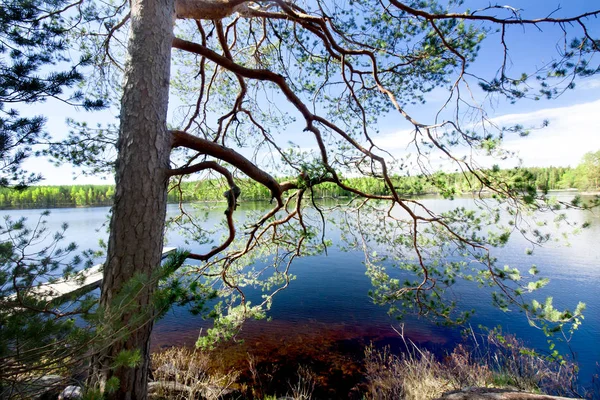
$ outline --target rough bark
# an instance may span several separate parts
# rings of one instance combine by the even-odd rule
[[[116,192],[110,228],[110,235],[100,301],[108,316],[114,315],[117,308],[122,306],[113,303],[123,285],[137,274],[148,277],[160,263],[166,210],[169,158],[171,146],[171,138],[166,125],[170,71],[170,58],[174,19],[174,0],[132,0],[131,5],[131,26],[122,103],[116,174]],[[139,290],[132,309],[119,316],[118,324],[127,327],[127,335],[122,339],[115,340],[99,355],[100,377],[103,382],[114,376],[119,379],[119,389],[107,397],[111,399],[147,399],[147,380],[149,364],[149,341],[153,323],[152,318],[151,296],[156,287],[155,281]],[[110,364],[121,350],[138,350],[142,356],[140,365],[134,368],[111,369]],[[148,317],[142,324],[137,317],[146,312]]]

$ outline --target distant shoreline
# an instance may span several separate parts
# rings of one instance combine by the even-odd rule
[[[43,206],[37,204],[27,205],[5,206],[0,206],[0,211],[29,210],[43,210],[77,208],[91,208],[110,207],[113,205],[112,201],[104,201],[99,203],[80,205],[71,203],[55,204],[50,204]],[[547,191],[550,194],[566,194],[586,196],[600,196],[600,191],[580,191],[577,189],[572,188],[570,189],[559,189]],[[218,199],[208,199],[204,200],[184,201],[185,204],[220,203],[225,203],[225,200]],[[407,194],[406,197],[411,198],[423,196],[440,196],[440,193],[432,192],[424,192],[422,193],[415,193]],[[246,203],[267,202],[270,200],[266,198],[243,199],[242,197],[241,202]],[[349,196],[321,196],[317,199],[345,199]],[[480,192],[464,192],[456,195],[456,197],[461,197],[475,195]],[[489,193],[489,190],[482,190],[480,193],[484,194]],[[167,204],[178,204],[178,202],[170,201]]]

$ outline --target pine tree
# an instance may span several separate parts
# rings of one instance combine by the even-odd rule
[[[74,105],[79,105],[87,109],[97,109],[103,107],[104,103],[101,99],[92,100],[84,96],[83,92],[72,89],[84,79],[80,69],[88,63],[89,59],[81,59],[72,64],[66,53],[70,46],[67,35],[70,27],[64,14],[71,4],[63,0],[3,0],[0,10],[0,186],[22,188],[43,179],[39,174],[31,174],[22,169],[23,162],[32,155],[32,146],[49,139],[48,133],[44,131],[44,115],[22,116],[23,107],[42,102],[49,98],[57,98]],[[66,64],[63,71],[57,69]]]
[[[41,115],[28,116],[34,106],[52,98],[90,110],[104,107],[104,100],[87,98],[76,86],[83,80],[81,69],[88,63],[88,59],[70,60],[68,51],[71,47],[68,36],[72,26],[67,15],[72,7],[82,4],[59,0],[2,0],[0,8],[0,187],[22,189],[41,180],[41,175],[26,172],[22,163],[35,153],[33,146],[49,141],[50,136],[44,129],[45,117]],[[67,311],[58,310],[55,303],[44,300],[34,289],[38,283],[72,274],[75,267],[81,263],[81,257],[71,257],[77,245],[71,244],[61,247],[65,227],[53,236],[46,231],[43,217],[29,228],[23,218],[15,221],[6,218],[0,226],[0,366],[0,398],[10,398],[17,390],[25,398],[34,397],[34,392],[24,392],[20,382],[66,366],[66,360],[78,360],[76,356],[85,350],[86,335],[75,326],[72,316],[88,310],[92,303],[87,301],[80,307],[75,305]],[[29,191],[13,203],[42,201],[39,190],[34,199]]]

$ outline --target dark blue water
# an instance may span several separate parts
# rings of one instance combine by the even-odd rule
[[[369,341],[392,342],[398,338],[399,322],[387,314],[387,308],[374,305],[368,295],[371,285],[370,279],[365,275],[364,256],[361,252],[345,252],[334,246],[328,249],[328,255],[322,255],[297,258],[292,266],[291,273],[297,277],[286,290],[278,294],[268,315],[273,321],[249,322],[240,336],[259,347],[269,348],[296,345],[303,342],[310,346],[317,346],[309,338],[332,338],[343,344],[356,339],[367,345]],[[509,265],[527,271],[533,263],[538,267],[541,276],[550,278],[550,283],[534,295],[541,300],[552,295],[555,307],[574,309],[578,301],[586,302],[585,320],[568,345],[559,342],[558,347],[564,353],[573,352],[581,369],[580,374],[582,382],[589,382],[600,359],[600,240],[600,218],[595,214],[579,211],[569,211],[570,219],[578,222],[589,221],[593,224],[576,236],[537,248],[532,255],[526,255],[525,249],[532,246],[520,235],[514,235],[505,247],[493,250],[493,255],[499,258],[499,265]],[[488,291],[475,285],[459,284],[453,292],[464,308],[476,308],[476,313],[470,322],[472,327],[483,325],[489,327],[501,326],[504,332],[514,334],[539,351],[547,351],[546,337],[540,330],[530,326],[524,315],[518,312],[505,313],[492,306]],[[48,219],[49,228],[57,228],[63,222],[68,222],[67,240],[76,241],[81,249],[96,248],[98,240],[108,238],[104,225],[109,208],[54,209]],[[210,327],[210,322],[190,315],[185,309],[177,308],[156,324],[152,343],[156,347],[181,344],[192,345],[196,340],[200,330]],[[403,321],[405,334],[414,341],[433,348],[446,349],[462,339],[460,329],[437,326],[425,319],[414,317]],[[169,232],[168,246],[182,246],[194,251],[204,251],[212,245],[195,246],[176,232]],[[472,200],[463,199],[452,202],[439,199],[427,199],[425,203],[437,211],[451,208],[458,205],[472,206]],[[223,217],[224,204],[217,204],[208,213],[206,226],[216,226]],[[25,216],[34,221],[39,214],[39,210],[3,211],[3,215]],[[239,214],[266,206],[245,204],[239,210]],[[338,241],[338,232],[331,227],[327,234],[334,242]],[[249,289],[249,299],[258,300],[258,294]],[[169,213],[174,216],[177,208],[170,205]]]

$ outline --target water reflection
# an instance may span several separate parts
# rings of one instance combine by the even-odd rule
[[[222,359],[233,364],[245,365],[249,352],[260,361],[277,360],[293,364],[312,360],[349,387],[353,381],[365,346],[372,341],[379,345],[389,344],[399,350],[403,345],[392,327],[398,327],[397,322],[387,314],[387,310],[372,303],[367,295],[371,285],[363,264],[364,256],[359,252],[344,252],[333,246],[326,255],[299,258],[293,264],[291,273],[297,276],[288,289],[277,295],[269,315],[273,321],[252,321],[245,325],[238,339],[242,340],[221,346]],[[563,240],[546,244],[543,248],[536,248],[532,255],[525,255],[525,249],[532,246],[520,235],[514,235],[505,247],[492,250],[501,265],[507,264],[527,269],[534,263],[539,269],[541,274],[551,279],[550,284],[535,295],[538,299],[553,296],[556,308],[574,308],[578,300],[587,303],[584,323],[569,344],[580,362],[582,380],[589,381],[600,358],[600,297],[596,294],[600,283],[600,218],[594,214],[570,210],[569,217],[579,223],[591,221],[591,226],[569,240],[569,247]],[[477,308],[477,313],[470,323],[476,328],[480,324],[490,327],[501,325],[504,330],[526,340],[527,344],[543,351],[547,348],[546,339],[540,331],[530,327],[525,317],[518,313],[504,313],[493,307],[484,289],[468,284],[458,284],[452,293],[462,301],[465,308]],[[58,228],[62,222],[69,222],[66,241],[77,240],[81,249],[96,248],[98,239],[107,239],[105,224],[109,208],[55,209],[47,219],[51,231]],[[175,345],[193,345],[201,329],[210,328],[210,322],[191,315],[184,308],[175,308],[156,324],[152,339],[153,348]],[[442,351],[460,340],[460,330],[435,326],[425,319],[409,318],[405,323],[407,337],[417,343]],[[472,199],[447,200],[426,198],[422,201],[437,212],[458,206],[472,207]],[[169,245],[185,247],[197,252],[204,252],[213,245],[194,246],[173,230],[167,236]],[[204,222],[209,227],[217,226],[224,218],[225,203],[214,205],[209,209]],[[247,213],[271,207],[267,202],[257,203],[242,203],[236,214],[242,221]],[[3,212],[17,218],[23,215],[35,221],[40,210],[12,210]],[[327,234],[331,240],[338,241],[339,233],[329,224]],[[199,204],[195,212],[199,214],[207,210],[206,204]],[[177,206],[169,205],[169,215],[177,214]],[[259,298],[260,292],[248,292],[250,299]],[[215,232],[212,237],[217,243],[221,235]],[[566,351],[566,345],[559,343],[561,350]]]

